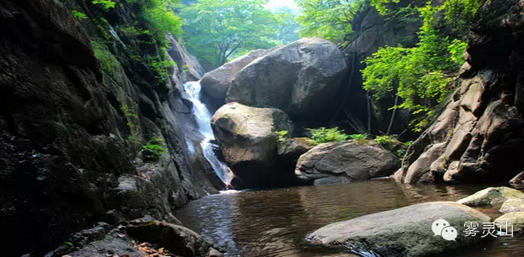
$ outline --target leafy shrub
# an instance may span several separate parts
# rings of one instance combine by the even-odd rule
[[[115,7],[116,3],[110,0],[92,0],[92,4],[99,5],[101,5],[106,11],[110,9]]]
[[[436,107],[450,92],[449,83],[454,80],[453,72],[456,72],[463,63],[462,54],[467,45],[464,41],[470,23],[480,4],[478,0],[446,0],[444,5],[436,7],[429,4],[427,6],[418,8],[419,15],[424,20],[418,34],[419,41],[415,47],[407,48],[400,45],[395,47],[389,46],[381,48],[371,56],[364,60],[366,67],[362,71],[364,89],[374,94],[375,101],[395,94],[402,99],[401,103],[391,108],[403,108],[411,111],[413,115],[410,125],[414,131],[419,132],[427,125]],[[444,34],[445,29],[441,28],[447,28],[455,32],[450,35]],[[444,19],[438,14],[444,13]]]
[[[174,35],[180,35],[182,31],[181,28],[182,21],[179,17],[175,15],[175,10],[179,4],[179,0],[127,0],[127,3],[132,4],[135,9],[139,10],[139,18],[147,23],[148,28],[147,28],[154,37],[156,42],[163,46],[167,46],[167,41],[165,38],[166,33],[170,33]]]
[[[367,139],[369,135],[367,134],[351,134],[353,135],[349,135],[349,139],[350,138],[354,140],[363,140]]]
[[[169,60],[161,58],[155,58],[157,59],[152,59],[149,64],[150,66],[156,74],[156,77],[160,84],[166,82],[170,75],[168,71],[168,69],[176,65],[176,62]]]
[[[285,130],[281,130],[283,131],[278,131],[274,132],[278,137],[278,141],[281,143],[285,143],[287,138],[287,136],[289,132]]]
[[[391,143],[397,140],[395,136],[386,135],[382,135],[384,136],[378,136],[373,140],[376,142],[382,145],[386,145]]]
[[[163,154],[167,152],[166,148],[165,148],[163,140],[158,138],[154,138],[156,139],[152,139],[146,144],[142,147],[142,151],[144,159],[144,160],[149,161],[158,161]]]
[[[406,150],[403,148],[401,148],[396,151],[396,155],[401,159],[403,159],[405,154],[406,154]]]
[[[314,129],[308,129],[311,133],[311,139],[315,144],[319,144],[329,142],[338,142],[347,140],[348,136],[341,131],[340,131],[338,127],[336,127],[328,129],[324,127],[320,127],[322,128]]]
[[[72,10],[73,17],[74,17],[79,20],[82,20],[87,18],[87,15],[81,12],[74,10]]]

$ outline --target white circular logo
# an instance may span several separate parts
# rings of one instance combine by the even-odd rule
[[[443,219],[439,219],[435,221],[434,221],[432,225],[432,230],[436,237],[437,236],[441,236],[441,233],[444,228],[450,226],[450,223],[447,221]]]

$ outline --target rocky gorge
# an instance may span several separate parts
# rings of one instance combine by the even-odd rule
[[[210,239],[208,230],[186,225],[215,219],[212,214],[227,211],[211,201],[229,194],[253,194],[256,201],[243,203],[240,195],[229,214],[255,215],[268,204],[257,197],[258,189],[277,205],[282,203],[270,194],[291,197],[293,214],[268,206],[269,211],[311,218],[317,229],[299,234],[301,246],[323,249],[327,253],[349,253],[367,256],[426,256],[486,243],[483,238],[458,235],[452,243],[432,235],[431,224],[438,219],[444,219],[456,228],[467,222],[492,222],[500,232],[502,224],[511,224],[517,233],[524,227],[524,193],[507,187],[491,187],[467,197],[472,191],[456,193],[454,186],[486,183],[493,186],[510,184],[517,188],[524,187],[524,127],[522,89],[523,2],[494,0],[483,3],[470,30],[462,68],[450,85],[454,91],[442,104],[436,117],[420,135],[408,133],[403,139],[415,139],[412,144],[379,139],[389,121],[383,117],[391,110],[377,104],[372,114],[358,75],[361,61],[382,46],[407,39],[395,28],[388,27],[376,11],[367,9],[354,17],[362,32],[343,47],[321,38],[307,37],[283,46],[251,51],[207,73],[177,35],[164,34],[158,39],[140,16],[140,3],[121,0],[109,11],[89,1],[25,0],[0,0],[0,192],[0,236],[10,247],[1,253],[10,256],[221,256],[229,254],[239,236],[230,236],[235,230],[213,232],[234,242],[218,242]],[[386,209],[376,207],[322,219],[326,215],[306,199],[315,197],[338,198],[321,192],[329,187],[347,188],[353,184],[360,189],[352,197],[364,195],[391,200]],[[409,199],[413,189],[428,184],[445,188],[446,196],[438,195],[415,200]],[[398,118],[387,129],[399,133],[406,129],[409,114],[399,111]],[[212,208],[191,213],[189,222],[183,211],[193,204],[210,200]],[[380,185],[395,192],[392,199],[386,197],[390,190],[374,195],[372,185]],[[414,35],[417,22],[409,20],[403,33]],[[282,236],[287,228],[275,227],[263,233]],[[325,129],[341,122],[341,112],[348,123],[342,128]],[[81,10],[89,17],[78,19],[71,10]],[[137,27],[149,32],[134,32],[130,27]],[[226,189],[248,190],[240,193]],[[205,111],[201,118],[196,111]]]

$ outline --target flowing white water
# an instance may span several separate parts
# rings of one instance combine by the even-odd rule
[[[217,146],[211,142],[215,139],[211,124],[212,115],[206,106],[201,102],[200,98],[201,86],[199,82],[189,82],[184,85],[184,90],[188,93],[189,99],[193,104],[192,113],[197,123],[199,131],[205,138],[200,144],[204,155],[219,178],[229,187],[232,177],[227,165],[220,161],[216,155],[214,150]]]

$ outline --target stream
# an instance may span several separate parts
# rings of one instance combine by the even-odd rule
[[[375,180],[373,181],[332,185],[288,188],[284,189],[257,191],[227,191],[217,195],[211,195],[190,203],[179,211],[176,216],[186,226],[199,233],[209,241],[227,251],[226,256],[328,256],[330,254],[302,246],[303,238],[309,233],[327,224],[377,212],[389,210],[418,203],[432,201],[455,201],[487,187],[487,185],[463,185],[459,186],[441,185],[401,185],[389,180]],[[524,250],[524,239],[505,237],[485,242],[481,245],[474,245],[453,253],[453,256],[519,256]],[[497,213],[491,210],[481,210],[493,218]]]

